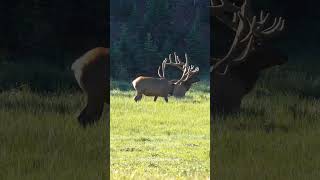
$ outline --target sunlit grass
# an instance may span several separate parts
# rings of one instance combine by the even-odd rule
[[[209,175],[209,147],[210,139],[209,135],[210,129],[210,110],[209,85],[204,83],[199,83],[188,93],[186,98],[182,99],[176,99],[170,96],[167,104],[163,98],[158,98],[157,102],[153,102],[153,97],[143,97],[141,101],[137,103],[133,100],[135,92],[131,90],[127,91],[111,90],[111,175],[112,179],[203,179],[208,179]]]

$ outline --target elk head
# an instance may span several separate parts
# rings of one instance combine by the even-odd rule
[[[96,121],[100,119],[103,111],[104,103],[109,103],[109,93],[108,95],[109,87],[109,69],[108,67],[109,49],[101,47],[97,47],[87,52],[73,63],[71,68],[73,71],[78,84],[82,90],[85,94],[87,99],[87,104],[78,117],[78,120],[81,125],[85,127],[86,125],[91,124]]]
[[[199,73],[199,68],[192,65],[189,65],[188,58],[187,54],[185,54],[185,62],[180,61],[179,57],[174,52],[175,59],[173,63],[171,54],[169,55],[169,59],[165,58],[160,67],[159,65],[158,72],[159,78],[147,77],[141,76],[135,79],[132,83],[137,93],[137,94],[134,98],[136,102],[142,99],[142,95],[149,96],[154,96],[154,101],[156,101],[159,96],[164,98],[167,103],[168,101],[168,96],[173,95],[177,97],[181,97],[185,95],[186,91],[188,91],[193,83],[199,81],[195,76]],[[172,66],[177,68],[183,71],[183,72],[179,80],[168,80],[165,76],[165,70],[167,66]]]
[[[250,90],[252,90],[258,78],[261,71],[270,67],[284,64],[288,60],[287,56],[283,54],[277,49],[272,47],[268,41],[284,30],[285,22],[281,17],[275,18],[272,24],[269,24],[268,20],[270,15],[269,13],[265,14],[262,10],[259,17],[253,16],[250,7],[249,0],[244,0],[240,6],[236,5],[235,1],[231,2],[226,0],[211,0],[211,15],[235,33],[233,41],[226,55],[219,57],[211,58],[211,74],[213,81],[213,91],[211,97],[211,101],[213,104],[214,112],[230,112],[237,111],[240,107],[242,99]]]

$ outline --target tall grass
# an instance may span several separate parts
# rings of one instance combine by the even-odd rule
[[[56,179],[81,179],[85,180],[90,179],[105,179],[106,175],[106,153],[107,149],[106,144],[106,116],[105,114],[102,121],[90,128],[84,129],[79,126],[76,120],[77,114],[84,105],[84,99],[80,93],[71,93],[36,93],[26,88],[21,89],[14,89],[0,92],[0,179],[8,180],[23,179],[29,180]]]
[[[289,65],[285,66],[280,69],[274,69],[265,73],[253,92],[246,96],[243,102],[241,112],[237,114],[226,116],[220,116],[216,115],[214,118],[214,138],[212,142],[214,143],[214,173],[213,177],[217,179],[224,179],[228,180],[237,179],[242,180],[250,179],[273,180],[315,180],[320,178],[320,154],[318,150],[320,146],[320,142],[318,138],[320,134],[320,112],[319,90],[318,83],[320,76],[313,72],[300,71],[299,69]]]

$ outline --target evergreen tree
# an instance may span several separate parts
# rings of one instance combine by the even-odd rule
[[[155,45],[153,40],[152,37],[151,33],[147,33],[146,39],[144,45],[144,59],[143,57],[144,63],[145,65],[143,66],[144,72],[149,73],[153,73],[153,70],[155,66],[157,66],[158,61],[160,57],[159,58],[158,49],[156,45]]]
[[[210,45],[203,40],[202,40],[200,31],[200,27],[199,8],[196,13],[196,17],[195,18],[191,29],[186,38],[187,48],[188,55],[192,60],[194,63],[199,65],[206,68],[208,61],[207,59],[210,57],[206,57],[209,51],[208,45]]]
[[[126,23],[123,23],[121,27],[121,31],[119,41],[115,44],[116,46],[116,50],[115,54],[119,56],[115,56],[120,59],[117,60],[119,61],[118,66],[123,68],[125,66],[123,65],[128,65],[129,59],[129,53],[128,53],[130,49],[129,42],[129,35],[128,28]],[[117,54],[118,53],[120,54]]]

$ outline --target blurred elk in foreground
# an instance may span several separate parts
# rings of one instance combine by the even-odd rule
[[[109,62],[109,49],[102,47],[97,47],[87,52],[73,63],[71,68],[73,71],[78,84],[82,90],[86,95],[87,100],[87,104],[78,117],[78,120],[81,125],[85,127],[87,124],[91,124],[96,121],[100,119],[103,111],[104,103],[109,103],[109,92],[108,94],[109,86],[109,70],[108,66]]]
[[[240,1],[215,0],[211,0],[211,15],[219,21],[225,26],[235,33],[233,41],[228,52],[220,57],[216,57],[218,53],[214,55],[215,57],[211,59],[211,75],[213,86],[213,91],[211,97],[211,102],[213,106],[213,112],[223,112],[227,113],[237,111],[240,109],[242,98],[252,90],[258,78],[261,71],[270,67],[283,64],[287,62],[288,58],[277,49],[272,47],[268,42],[269,40],[277,35],[284,30],[285,22],[282,18],[275,18],[271,25],[268,21],[270,14],[265,14],[262,10],[259,17],[253,16],[250,7],[249,1],[245,0],[241,3]],[[213,29],[215,29],[215,24],[213,24]],[[214,33],[213,36],[217,37]]]
[[[172,60],[171,53],[169,56],[169,63],[167,58],[163,61],[161,66],[159,66],[158,71],[159,78],[141,76],[135,79],[132,84],[137,93],[134,99],[136,102],[140,100],[143,95],[148,96],[154,96],[154,101],[156,101],[158,97],[163,97],[167,103],[168,101],[168,95],[172,95],[176,97],[181,97],[185,96],[185,94],[190,88],[192,84],[200,80],[195,76],[199,73],[199,68],[189,64],[188,57],[185,53],[185,62],[181,62],[178,56],[174,52],[174,63]],[[165,70],[167,66],[172,66],[177,68],[183,72],[179,80],[168,80],[165,76]]]

